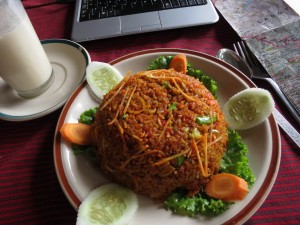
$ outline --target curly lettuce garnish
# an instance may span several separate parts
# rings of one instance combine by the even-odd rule
[[[192,197],[187,197],[186,192],[182,190],[176,190],[168,197],[164,203],[166,208],[170,210],[176,214],[193,217],[199,214],[207,216],[215,216],[221,214],[228,209],[231,204],[234,203],[225,202],[221,200],[212,198],[205,194],[204,190]],[[240,135],[236,131],[232,129],[228,129],[228,137],[229,139],[228,143],[227,150],[221,161],[221,167],[220,172],[224,172],[233,174],[245,179],[250,187],[252,186],[255,180],[253,173],[250,168],[247,157],[248,150],[247,146],[243,143]]]
[[[98,107],[94,107],[94,108],[89,109],[83,112],[80,116],[78,121],[81,123],[88,124],[86,125],[91,125],[93,123],[95,116],[96,113],[98,109]]]
[[[247,146],[244,144],[241,137],[236,131],[232,129],[228,129],[228,144],[226,153],[222,158],[220,171],[223,172],[234,174],[246,180],[250,188],[254,183],[256,181],[253,173],[249,166],[248,157],[247,159],[248,150]]]
[[[86,156],[92,160],[93,162],[97,163],[96,150],[97,149],[93,146],[89,146],[83,145],[72,144],[72,150],[74,155],[79,156],[77,155],[82,155]],[[98,107],[94,107],[87,110],[80,114],[78,121],[79,123],[83,123],[89,125],[91,125],[93,122],[95,118],[95,115],[98,109]]]
[[[204,73],[202,70],[193,68],[193,66],[188,61],[187,68],[187,74],[201,81],[208,90],[212,93],[215,98],[217,98],[217,83],[211,78],[205,74]],[[168,69],[171,61],[173,58],[173,56],[160,56],[151,62],[149,67],[146,69],[149,70],[164,69]]]
[[[173,57],[174,56],[161,56],[157,58],[151,62],[149,67],[146,69],[149,70],[164,69],[168,69],[169,67],[169,65]]]
[[[227,202],[223,202],[223,201],[218,199],[214,199],[208,196],[203,192],[199,193],[191,198],[187,197],[187,193],[183,190],[177,190],[168,197],[164,203],[166,208],[170,210],[175,214],[186,216],[193,217],[200,214],[207,216],[214,216],[219,215],[226,211],[232,203]]]

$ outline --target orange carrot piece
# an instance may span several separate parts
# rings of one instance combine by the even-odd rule
[[[66,123],[61,127],[60,132],[62,137],[67,141],[74,144],[83,145],[91,145],[92,143],[92,134],[91,136],[92,127],[89,125],[81,123]]]
[[[178,72],[185,74],[187,73],[187,62],[186,55],[184,54],[178,54],[174,56],[170,63],[169,67],[171,70],[171,68],[177,71]]]
[[[210,181],[208,183],[205,188],[205,192],[210,196],[221,200],[230,202],[235,201],[242,200],[246,196],[249,191],[248,187],[248,183],[243,179],[235,175],[226,173],[221,173],[212,176]]]

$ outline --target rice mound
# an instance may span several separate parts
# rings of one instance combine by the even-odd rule
[[[209,181],[209,177],[218,172],[221,159],[226,148],[228,139],[227,132],[227,125],[220,107],[217,101],[201,82],[194,78],[171,70],[139,71],[136,75],[127,76],[112,90],[105,96],[99,107],[93,126],[93,135],[96,141],[98,157],[101,171],[116,182],[129,188],[136,192],[158,200],[163,200],[167,197],[177,188],[186,188],[191,196],[195,194]],[[196,123],[196,117],[214,119],[214,123],[202,124]]]

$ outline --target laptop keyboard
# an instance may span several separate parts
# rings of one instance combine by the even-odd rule
[[[80,15],[80,22],[84,21],[93,20],[118,16],[135,14],[160,10],[164,10],[183,7],[187,7],[207,4],[207,0],[82,0],[81,10]]]

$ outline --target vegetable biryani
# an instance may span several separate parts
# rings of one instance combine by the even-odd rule
[[[227,125],[218,102],[199,80],[171,69],[169,70],[161,70],[143,71],[131,76],[127,76],[112,90],[104,96],[94,121],[92,131],[97,147],[97,155],[101,171],[113,179],[118,183],[128,187],[136,192],[158,200],[165,200],[176,188],[183,188],[189,191],[189,196],[196,194],[209,181],[209,177],[219,171],[221,158],[226,150],[228,138],[227,131]]]

